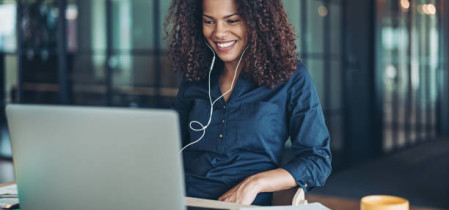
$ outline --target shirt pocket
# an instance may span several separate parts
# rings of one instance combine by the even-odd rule
[[[280,128],[279,117],[280,117],[278,105],[267,102],[259,102],[257,103],[246,103],[241,105],[240,110],[238,130],[238,138],[239,146],[243,146],[254,149],[261,150],[265,150],[267,146],[271,146],[271,144],[277,144],[277,142],[280,142],[279,136]]]
[[[212,138],[216,136],[216,129],[213,129],[213,125],[210,125],[205,131],[196,129],[201,129],[206,126],[209,120],[210,114],[210,102],[206,100],[200,99],[195,99],[190,113],[188,122],[187,126],[189,131],[190,138],[188,144],[196,141],[201,138],[198,142],[191,145],[188,149],[198,150],[202,150],[215,151],[215,145]],[[201,125],[197,123],[196,122],[202,123]],[[192,126],[195,130],[191,129]],[[202,138],[200,137],[204,134],[204,135]]]

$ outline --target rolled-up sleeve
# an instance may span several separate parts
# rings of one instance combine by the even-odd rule
[[[288,171],[294,178],[298,185],[307,191],[314,187],[324,185],[325,181],[330,174],[332,169],[331,164],[330,139],[329,133],[325,123],[321,105],[312,79],[307,70],[302,66],[293,76],[289,94],[288,108],[289,122],[289,132],[294,158],[285,165],[281,167]]]

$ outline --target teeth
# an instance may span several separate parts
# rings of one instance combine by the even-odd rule
[[[217,43],[218,46],[222,48],[225,48],[230,46],[234,44],[236,41],[231,41],[233,42],[223,43]]]

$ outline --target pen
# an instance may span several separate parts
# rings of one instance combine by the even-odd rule
[[[16,194],[2,194],[1,193],[0,198],[18,198],[18,195]]]

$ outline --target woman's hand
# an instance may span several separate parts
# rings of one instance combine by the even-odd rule
[[[260,191],[261,187],[259,181],[258,183],[257,178],[256,176],[252,176],[247,178],[221,196],[218,200],[221,201],[237,203],[245,205],[249,205],[253,202],[257,195]]]
[[[277,191],[291,188],[297,186],[297,185],[290,173],[283,169],[280,168],[256,174],[247,178],[221,196],[218,200],[221,201],[232,202],[246,205],[250,205],[255,199],[258,193],[263,192],[273,192]]]

